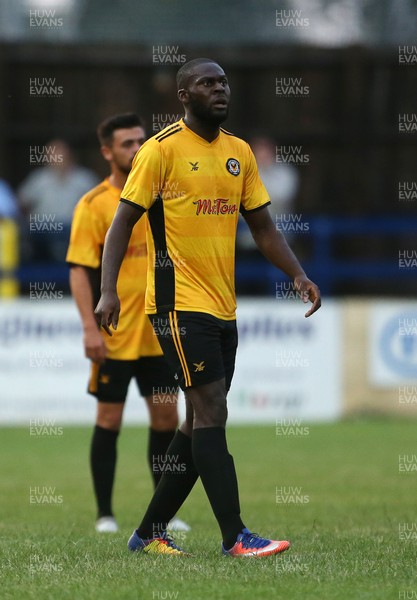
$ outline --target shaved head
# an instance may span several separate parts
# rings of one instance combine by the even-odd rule
[[[200,65],[209,63],[218,64],[214,60],[206,58],[198,58],[187,62],[179,69],[176,76],[177,88],[178,89],[186,88],[189,80],[192,76],[196,74],[197,69]]]

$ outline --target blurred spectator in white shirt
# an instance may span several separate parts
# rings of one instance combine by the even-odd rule
[[[18,197],[23,210],[28,217],[29,245],[32,260],[53,260],[64,261],[68,242],[73,210],[79,199],[90,189],[99,183],[99,178],[91,171],[76,164],[71,149],[65,141],[56,139],[39,148],[38,153],[32,154],[42,166],[30,173],[18,189]]]
[[[76,165],[70,148],[66,142],[57,139],[51,141],[42,147],[47,158],[42,164],[46,165],[33,170],[21,185],[18,191],[20,202],[27,212],[31,212],[50,215],[54,214],[57,221],[67,223],[71,222],[73,210],[80,197],[100,181],[95,174],[86,168]]]

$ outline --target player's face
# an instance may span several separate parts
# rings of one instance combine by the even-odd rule
[[[127,129],[118,129],[113,132],[113,139],[111,147],[108,148],[109,156],[107,159],[114,163],[116,167],[126,175],[130,172],[134,156],[146,139],[144,129],[141,127],[135,127]]]
[[[230,89],[227,78],[222,68],[218,65],[214,63],[205,63],[196,68],[196,74],[190,78],[183,100],[190,112],[199,119],[214,125],[218,125],[224,121],[228,115],[228,109],[230,98]]]

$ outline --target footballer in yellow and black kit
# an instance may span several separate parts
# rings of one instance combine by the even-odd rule
[[[102,331],[107,351],[106,359],[103,364],[92,363],[88,391],[102,401],[121,402],[125,400],[129,383],[132,377],[136,378],[141,396],[152,396],[157,381],[158,386],[174,389],[176,384],[164,358],[160,345],[144,310],[147,263],[146,236],[146,218],[135,224],[121,269],[117,288],[121,304],[121,316],[117,331],[110,337]],[[111,223],[120,198],[120,189],[112,186],[107,178],[80,199],[74,211],[69,248],[66,259],[68,263],[82,266],[88,269],[95,302],[99,295],[102,252],[106,233]]]
[[[147,232],[148,262],[145,310],[152,322],[166,357],[182,388],[209,383],[225,377],[227,390],[232,379],[237,342],[235,309],[236,305],[234,277],[236,228],[239,214],[261,209],[270,203],[266,190],[259,176],[255,158],[248,144],[221,128],[218,137],[210,143],[192,131],[182,119],[146,141],[136,155],[120,201],[145,209],[148,217]]]

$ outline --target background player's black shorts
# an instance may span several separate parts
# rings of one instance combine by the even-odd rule
[[[177,382],[183,390],[189,387],[210,383],[225,378],[226,382],[226,390],[228,391],[233,377],[238,338],[236,320],[228,321],[219,319],[207,313],[186,311],[173,311],[168,313],[149,315],[153,327],[170,368],[175,374]]]
[[[90,379],[88,386],[88,392],[103,402],[110,402],[123,403],[126,399],[129,384],[132,378],[136,380],[141,396],[150,396],[157,393],[164,394],[173,394],[178,389],[178,385],[171,370],[163,356],[143,357],[136,360],[120,360],[106,359],[103,364],[92,363]]]

